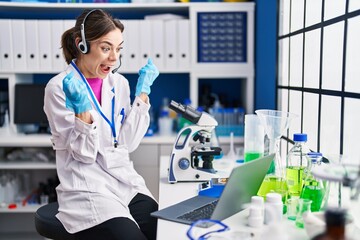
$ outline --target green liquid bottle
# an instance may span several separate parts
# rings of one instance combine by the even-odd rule
[[[301,197],[301,198],[305,199],[309,199],[312,200],[311,209],[312,212],[316,212],[321,210],[322,204],[324,198],[325,192],[323,188],[317,186],[313,186],[309,185],[310,186],[305,186],[302,192]]]
[[[308,165],[308,160],[307,155],[310,151],[306,144],[307,140],[307,134],[303,133],[296,133],[293,135],[294,145],[289,151],[287,155],[286,161],[286,179],[288,186],[289,191],[289,195],[297,197],[300,196],[301,191],[303,186],[303,178],[304,170]]]
[[[303,181],[303,174],[305,167],[303,166],[290,166],[286,168],[286,178],[289,194],[291,196],[300,196],[300,194],[302,189]]]
[[[254,160],[263,156],[263,153],[261,152],[245,152],[244,155],[244,161],[247,162]]]
[[[313,152],[312,153],[308,153],[308,158],[309,156],[310,162],[309,171],[307,171],[303,181],[303,186],[300,198],[312,200],[311,209],[312,212],[316,212],[321,210],[325,199],[327,199],[325,197],[327,190],[327,185],[323,180],[315,178],[311,173],[311,171],[321,166],[322,154]]]

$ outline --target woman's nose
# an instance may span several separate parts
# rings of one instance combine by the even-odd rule
[[[115,49],[113,52],[112,50],[110,54],[109,55],[109,59],[114,61],[115,60],[119,59],[118,58],[118,54],[119,55],[116,51]]]

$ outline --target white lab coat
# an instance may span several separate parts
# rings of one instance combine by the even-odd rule
[[[137,192],[153,197],[147,188],[143,178],[134,170],[133,165],[129,158],[129,153],[137,148],[149,125],[149,116],[148,111],[150,106],[137,97],[131,106],[130,99],[130,91],[127,79],[118,73],[110,74],[103,80],[101,109],[111,122],[112,105],[111,100],[115,95],[115,113],[116,131],[119,147],[115,148],[110,126],[96,110],[95,106],[91,99],[90,94],[88,96],[93,108],[91,112],[93,123],[87,124],[76,118],[73,112],[65,107],[65,95],[62,81],[68,73],[73,72],[76,79],[83,81],[73,66],[69,65],[66,70],[50,80],[45,89],[44,110],[48,118],[51,130],[53,147],[56,151],[56,159],[57,173],[61,184],[56,188],[59,205],[59,212],[56,216],[62,223],[68,232],[73,233],[92,227],[111,218],[118,217],[126,217],[135,221],[129,212],[128,205]],[[125,117],[121,124],[122,117],[121,111],[124,107]]]

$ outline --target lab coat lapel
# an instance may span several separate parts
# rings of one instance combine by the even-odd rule
[[[112,115],[112,100],[115,95],[114,91],[113,80],[113,79],[109,77],[109,74],[104,80],[103,78],[102,93],[102,106],[101,108],[106,117],[111,121]]]

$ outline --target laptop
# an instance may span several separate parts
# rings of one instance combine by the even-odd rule
[[[170,221],[186,224],[191,224],[200,219],[204,219],[223,220],[244,209],[244,203],[250,203],[252,196],[256,195],[275,155],[273,154],[245,163],[233,169],[221,195],[219,198],[204,196],[199,195],[173,205],[155,212],[151,213],[151,216]]]

